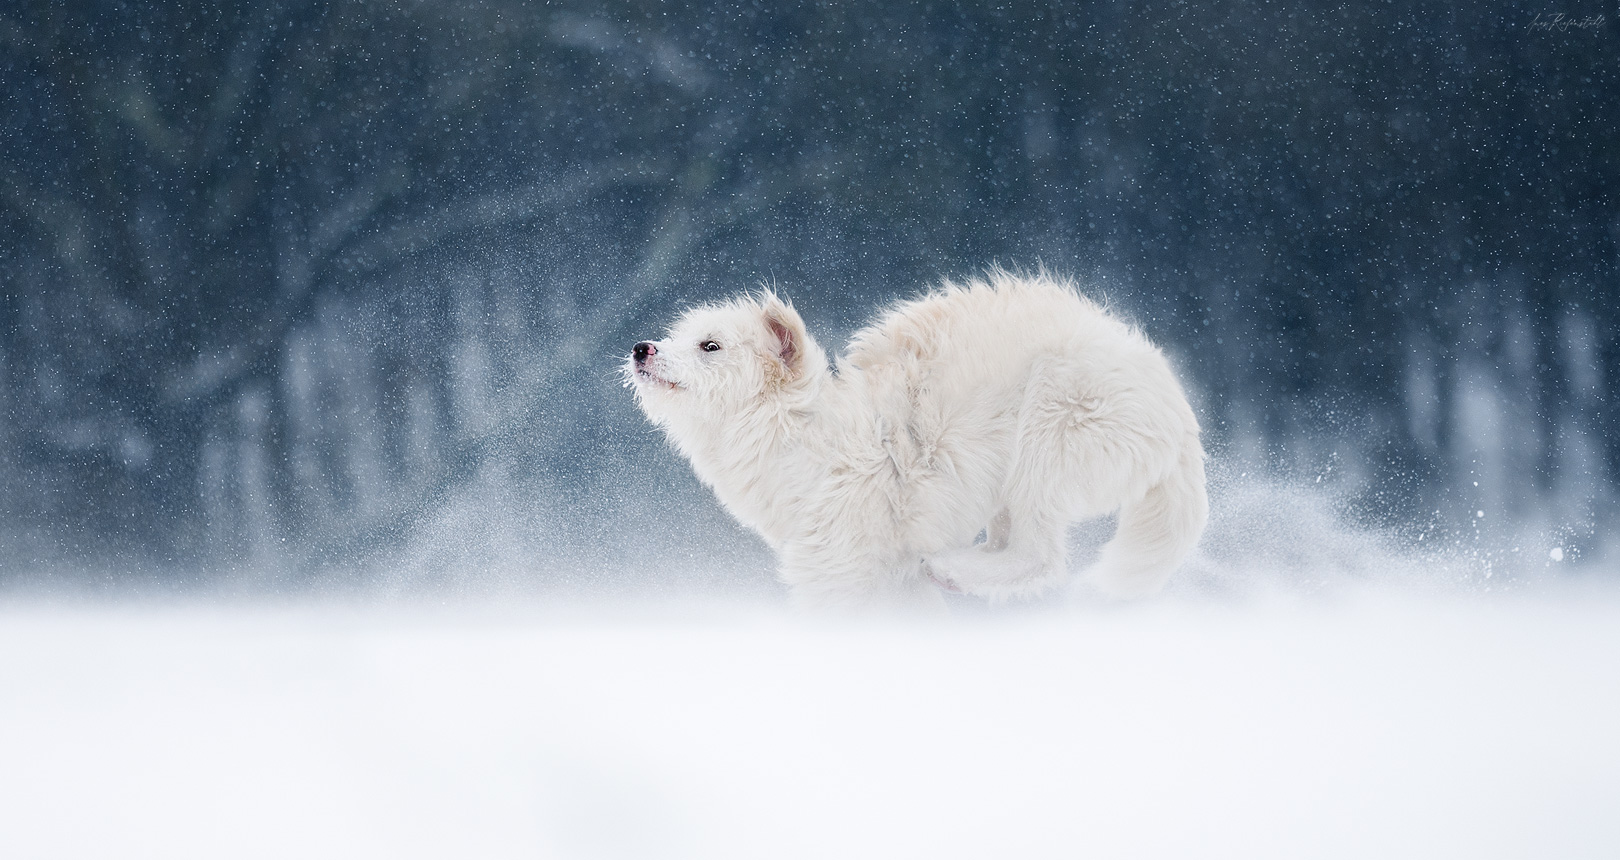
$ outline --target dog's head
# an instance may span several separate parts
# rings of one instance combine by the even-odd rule
[[[701,306],[682,315],[662,340],[636,343],[623,369],[648,417],[665,424],[677,419],[700,420],[726,418],[775,397],[802,396],[825,370],[826,356],[808,335],[798,312],[773,293],[767,292],[715,305]]]

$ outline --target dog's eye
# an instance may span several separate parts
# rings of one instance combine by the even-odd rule
[[[721,345],[712,340],[706,340],[699,344],[700,349],[706,352],[713,352],[721,349]]]

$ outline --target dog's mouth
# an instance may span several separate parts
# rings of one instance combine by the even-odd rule
[[[669,390],[675,390],[681,388],[678,384],[660,376],[644,365],[638,365],[634,371],[634,377],[638,383],[656,385]]]

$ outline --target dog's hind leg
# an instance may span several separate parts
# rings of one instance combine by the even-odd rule
[[[1045,483],[1037,472],[1026,473],[1030,481],[1016,481],[1009,489],[1009,503],[988,523],[985,542],[977,546],[938,554],[925,562],[929,576],[945,588],[996,599],[1005,599],[1038,595],[1059,584],[1067,577],[1065,545],[1067,522],[1062,505],[1054,503],[1051,497],[1054,488],[1038,486]]]
[[[988,531],[989,539],[981,545],[938,554],[924,561],[929,575],[944,588],[996,599],[1004,599],[1037,595],[1061,583],[1067,577],[1063,541],[1066,523],[1033,511],[1015,514],[1009,509],[997,517]]]
[[[929,574],[944,586],[996,599],[1035,595],[1067,579],[1066,532],[1071,517],[1089,507],[1083,494],[1100,490],[1106,495],[1119,480],[1115,474],[1123,468],[1112,460],[1107,431],[1094,426],[1103,402],[1101,395],[1088,389],[1086,372],[1067,361],[1051,361],[1035,369],[1027,383],[1019,411],[1015,445],[1001,492],[1004,507],[991,522],[984,545],[942,553],[929,560]]]

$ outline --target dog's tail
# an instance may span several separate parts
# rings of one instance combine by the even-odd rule
[[[1158,591],[1174,570],[1192,553],[1207,520],[1208,507],[1202,449],[1195,434],[1183,446],[1181,455],[1174,470],[1139,499],[1120,509],[1116,534],[1102,549],[1099,559],[1087,576],[1093,586],[1112,597],[1129,598],[1143,596]]]

